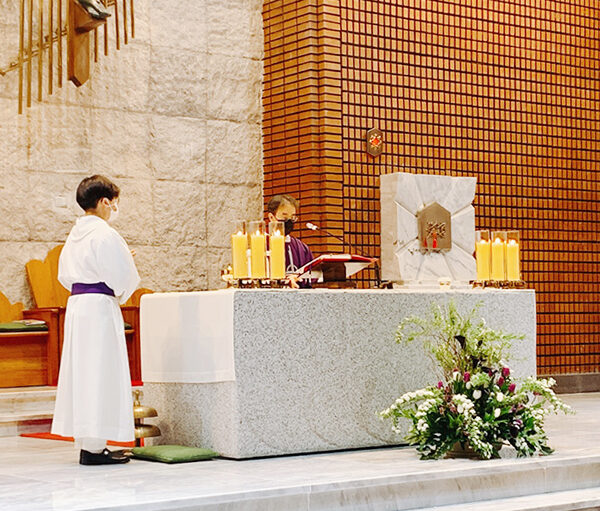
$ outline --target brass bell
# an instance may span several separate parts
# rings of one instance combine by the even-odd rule
[[[143,419],[151,417],[157,417],[158,415],[156,410],[152,407],[141,405],[139,399],[142,394],[140,390],[135,390],[133,393],[135,397],[133,405],[134,419],[136,446],[141,446],[141,439],[146,438],[160,436],[161,434],[160,429],[156,426],[148,424],[143,424]]]

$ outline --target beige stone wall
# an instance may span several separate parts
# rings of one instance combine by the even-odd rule
[[[136,39],[93,66],[91,80],[79,89],[68,83],[18,117],[17,112],[17,72],[0,78],[0,290],[11,299],[32,303],[23,267],[30,258],[43,258],[49,248],[64,241],[77,215],[81,213],[74,200],[75,187],[83,176],[98,172],[113,178],[122,189],[121,214],[115,226],[137,252],[137,262],[144,286],[157,290],[194,290],[220,287],[219,270],[229,260],[228,235],[236,219],[260,216],[262,208],[261,96],[263,42],[261,0],[200,0],[193,2],[136,0]],[[0,68],[17,56],[18,0],[0,0]]]

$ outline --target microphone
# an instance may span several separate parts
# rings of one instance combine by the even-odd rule
[[[315,231],[320,230],[327,235],[336,239],[340,241],[345,245],[352,251],[353,247],[347,245],[343,238],[337,236],[324,229],[321,228],[315,224],[309,222],[304,225],[310,230]],[[377,287],[380,287],[381,283],[380,269],[378,259],[375,262],[375,267],[376,279]],[[364,257],[369,257],[371,256],[366,256],[363,252],[356,250],[354,251],[356,252]]]
[[[340,241],[345,245],[346,245],[345,241],[342,238],[335,235],[326,230],[321,228],[315,224],[309,222],[305,224],[308,229],[314,231],[320,230],[324,232],[325,234],[334,238]],[[352,248],[349,245],[348,248]]]

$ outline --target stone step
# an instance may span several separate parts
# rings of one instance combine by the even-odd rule
[[[17,436],[24,433],[36,433],[49,432],[51,428],[52,418],[52,411],[44,413],[38,413],[26,415],[12,415],[0,416],[0,437],[6,437]]]
[[[53,410],[56,393],[56,387],[22,387],[20,388],[12,388],[0,390],[0,416],[11,415],[28,415]]]
[[[34,433],[50,431],[56,393],[56,387],[22,387],[4,389],[0,390],[0,437],[15,436],[25,433]]]
[[[423,508],[417,508],[421,511],[494,511],[499,510],[514,511],[600,511],[600,486],[592,488],[548,493],[503,499],[499,499],[454,505]]]
[[[15,436],[26,433],[49,432],[51,425],[56,395],[56,387],[21,387],[0,389],[0,437]],[[141,386],[133,389],[144,390]]]
[[[567,492],[599,487],[600,481],[600,455],[583,455],[570,456],[553,456],[483,462],[471,460],[454,460],[452,469],[427,468],[426,461],[418,473],[410,473],[384,478],[376,478],[337,484],[332,489],[330,485],[312,485],[311,490],[311,504],[315,504],[314,509],[328,509],[341,497],[347,502],[371,502],[373,509],[394,509],[394,511],[439,508],[445,511],[456,511],[469,504],[471,511],[482,509],[483,503],[495,500],[526,498],[552,492]],[[488,509],[517,510],[511,507],[496,507],[492,504]]]

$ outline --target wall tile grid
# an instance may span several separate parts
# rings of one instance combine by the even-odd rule
[[[598,169],[600,156],[598,111],[600,106],[600,2],[540,0],[513,2],[362,0],[299,2],[264,2],[265,27],[265,197],[285,189],[301,198],[303,220],[327,224],[358,252],[379,255],[379,175],[399,171],[477,177],[476,214],[478,229],[520,229],[523,241],[523,272],[525,280],[537,290],[538,336],[538,365],[540,374],[600,371],[600,292],[598,288],[600,250],[595,242],[600,234]],[[384,154],[374,159],[365,153],[364,134],[370,127],[379,127],[385,134]],[[314,250],[343,251],[349,248],[301,233]],[[297,115],[311,123],[307,126],[288,122],[288,115]],[[301,143],[311,145],[310,158],[302,158]],[[299,41],[303,41],[306,61],[298,62]],[[375,273],[364,272],[360,284],[366,287]],[[302,69],[313,72],[305,78]]]

